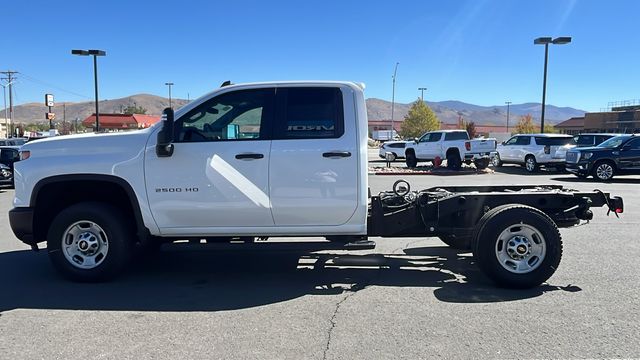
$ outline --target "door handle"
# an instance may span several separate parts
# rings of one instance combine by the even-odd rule
[[[263,154],[253,153],[242,153],[244,154],[239,154],[235,155],[235,158],[240,160],[255,159],[260,159],[264,158],[264,155]]]
[[[322,154],[323,157],[328,158],[332,158],[349,157],[351,156],[351,152],[345,151],[335,151],[331,152],[326,152]]]

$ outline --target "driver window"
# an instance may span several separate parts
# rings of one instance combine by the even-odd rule
[[[517,137],[513,137],[504,143],[506,144],[504,145],[514,145],[516,143],[517,139]]]
[[[267,123],[271,117],[274,100],[274,89],[256,89],[254,90],[243,90],[222,94],[207,101],[179,118],[176,124],[178,142],[195,142],[218,141],[249,140],[265,139]]]

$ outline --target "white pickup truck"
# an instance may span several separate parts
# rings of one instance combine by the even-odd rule
[[[424,133],[419,139],[412,142],[407,143],[405,150],[405,156],[407,167],[415,167],[420,161],[433,161],[437,158],[443,160],[447,159],[447,167],[456,170],[460,168],[463,161],[468,164],[473,162],[478,169],[483,169],[489,166],[492,154],[495,153],[497,143],[495,139],[482,139],[470,140],[466,130],[441,130]]]
[[[12,230],[19,239],[37,251],[39,243],[44,242],[53,265],[63,276],[78,281],[101,281],[113,278],[125,269],[132,256],[168,241],[227,241],[234,238],[323,236],[345,250],[375,247],[368,237],[437,237],[454,247],[471,248],[481,269],[500,286],[533,287],[550,278],[560,262],[562,243],[557,227],[572,226],[593,216],[588,207],[607,205],[611,211],[622,212],[623,200],[599,192],[581,193],[558,186],[439,187],[411,192],[409,183],[398,181],[391,190],[368,197],[367,120],[363,85],[347,82],[273,82],[224,86],[174,111],[166,108],[162,121],[147,129],[121,133],[62,136],[30,142],[21,148],[21,160],[15,164],[15,196],[9,217]]]

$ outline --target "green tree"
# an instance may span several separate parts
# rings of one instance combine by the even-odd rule
[[[402,124],[400,133],[403,138],[414,138],[419,136],[428,131],[438,130],[440,127],[440,122],[434,112],[427,106],[425,102],[419,98],[412,105]]]
[[[520,117],[520,119],[517,124],[516,127],[516,133],[523,134],[535,133],[536,132],[536,128],[533,122],[533,117],[529,114]]]
[[[143,106],[132,105],[134,106],[130,105],[123,109],[123,113],[126,114],[130,115],[133,114],[146,114],[147,110],[148,109],[141,107]]]
[[[470,138],[472,139],[476,137],[477,133],[476,132],[475,123],[472,121],[465,124],[465,127],[469,137]]]
[[[544,128],[544,132],[547,133],[558,133],[558,131],[559,130],[555,129],[554,125],[549,124],[545,124]]]

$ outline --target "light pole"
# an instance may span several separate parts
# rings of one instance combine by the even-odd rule
[[[425,87],[419,87],[418,90],[421,91],[421,101],[424,102],[424,91],[428,89]]]
[[[169,96],[169,107],[172,108],[172,103],[171,90],[171,86],[175,84],[172,82],[167,82],[164,84],[168,86]]]
[[[511,101],[506,101],[505,103],[507,106],[507,120],[506,125],[507,129],[507,133],[509,133],[509,125],[510,107]]]
[[[95,100],[96,123],[95,124],[96,132],[100,131],[99,115],[98,92],[98,86],[97,63],[97,56],[106,56],[106,52],[101,50],[71,50],[72,55],[86,56],[93,55],[94,73]]]
[[[541,133],[544,133],[544,121],[545,109],[546,87],[547,72],[548,54],[548,45],[551,44],[562,45],[570,43],[573,39],[570,37],[558,37],[554,39],[550,37],[540,37],[533,40],[535,45],[545,45],[545,56],[544,65],[543,84],[542,106],[541,117]]]
[[[395,93],[395,84],[396,80],[397,68],[400,62],[396,62],[394,72],[392,79],[392,96],[391,117],[391,139],[389,140],[393,140],[394,130],[394,113]]]

